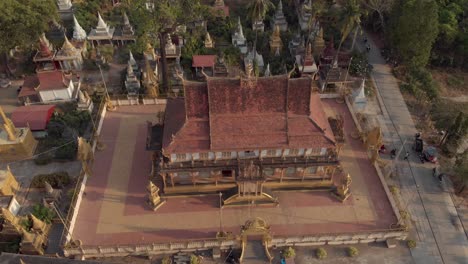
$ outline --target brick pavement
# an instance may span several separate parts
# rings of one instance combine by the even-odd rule
[[[155,213],[145,203],[146,188],[151,168],[151,153],[144,150],[146,138],[146,121],[157,121],[155,106],[120,106],[116,112],[107,112],[100,139],[108,146],[101,152],[96,152],[92,176],[88,180],[74,231],[74,238],[82,240],[84,245],[100,245],[133,244],[165,242],[192,239],[213,238],[219,229],[218,195],[211,196],[182,198],[171,198]],[[353,176],[352,195],[345,203],[337,202],[328,192],[286,192],[274,193],[279,197],[280,207],[223,208],[223,219],[224,229],[237,234],[247,219],[254,217],[262,217],[270,224],[273,234],[279,236],[309,235],[321,233],[336,233],[369,230],[386,229],[396,221],[385,193],[361,143],[351,138],[350,134],[355,128],[345,104],[338,104],[331,100],[324,100],[328,113],[337,112],[344,115],[347,142],[342,153],[342,167]]]

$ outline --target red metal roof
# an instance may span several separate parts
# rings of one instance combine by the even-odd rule
[[[194,55],[192,59],[192,67],[206,67],[204,68],[210,67],[214,67],[216,56],[214,55]]]
[[[184,100],[180,99],[168,100],[166,112],[163,142],[163,150],[167,153],[180,153],[210,151],[246,150],[259,149],[333,147],[335,142],[334,137],[321,103],[319,94],[312,91],[311,78],[289,79],[286,75],[269,77],[257,78],[255,85],[248,85],[242,80],[238,78],[208,78],[208,82],[184,82],[185,96]]]
[[[40,84],[38,89],[36,90],[40,91],[49,90],[64,89],[68,87],[68,85],[64,83],[66,82],[64,81],[68,81],[65,77],[64,79],[63,73],[59,71],[50,71],[46,72],[38,72],[37,75]]]
[[[50,119],[55,109],[55,105],[32,105],[28,106],[23,106],[16,108],[12,114],[11,119],[15,126],[20,127],[27,127],[29,126],[31,130],[35,131],[40,130],[45,130]]]

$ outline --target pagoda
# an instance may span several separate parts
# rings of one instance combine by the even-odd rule
[[[58,11],[61,12],[71,12],[72,6],[73,8],[71,0],[57,0]]]
[[[205,37],[204,44],[205,48],[214,48],[214,42],[213,42],[209,33],[210,32],[207,32]]]
[[[299,64],[299,70],[303,72],[301,73],[308,74],[312,74],[316,72],[317,72],[317,67],[314,60],[312,50],[312,46],[309,42],[309,44],[307,47],[305,55],[301,60]]]
[[[229,7],[225,5],[224,0],[215,0],[213,7],[213,8],[215,12],[215,16],[219,16],[228,17],[229,15]]]
[[[216,77],[227,77],[229,73],[227,67],[225,63],[224,56],[225,55],[221,54],[217,56],[213,69],[213,76]]]
[[[276,25],[273,33],[270,39],[270,51],[275,53],[275,55],[279,55],[279,54],[282,49],[283,45],[280,34],[280,29],[278,25]]]
[[[58,61],[60,65],[61,69],[69,71],[74,70],[81,71],[83,67],[83,58],[80,50],[79,50],[73,46],[73,45],[68,39],[65,34],[64,39],[65,37],[65,39],[61,49],[58,51],[55,57],[55,61]]]
[[[288,28],[288,24],[284,15],[283,8],[282,0],[280,0],[277,7],[276,12],[274,16],[273,23],[272,27],[274,28],[277,26],[279,26],[280,30],[284,32],[285,30],[286,32]]]
[[[158,78],[150,64],[149,60],[145,57],[145,69],[143,73],[142,80],[143,78],[143,85],[145,89],[147,95],[152,98],[157,98],[159,89]]]
[[[141,87],[140,82],[137,77],[135,73],[132,65],[130,61],[130,59],[127,66],[125,85],[128,95],[136,95],[139,93],[140,85]]]
[[[103,41],[112,44],[112,40],[114,33],[115,29],[108,26],[102,18],[99,12],[98,13],[98,23],[96,28],[92,29],[88,36],[88,41],[89,39],[94,47],[95,41],[99,46],[102,42]]]
[[[248,50],[247,47],[246,43],[246,39],[244,36],[242,27],[240,19],[240,16],[238,19],[237,28],[233,35],[232,36],[232,43],[236,48],[237,46],[242,54],[246,54]]]
[[[49,41],[46,37],[44,33],[40,36],[39,41],[39,48],[36,54],[33,59],[33,61],[36,65],[36,71],[52,71],[56,69],[57,67],[55,64],[54,60],[56,52],[55,51],[52,44]]]
[[[86,31],[82,28],[75,16],[73,16],[74,25],[73,28],[73,36],[72,40],[79,41],[85,41],[87,37]]]
[[[309,23],[312,17],[312,4],[311,0],[305,0],[300,6],[298,9],[298,18],[301,30],[306,31],[309,27]],[[300,0],[296,0],[296,4],[298,1],[300,4]]]
[[[0,115],[1,119],[0,128],[0,162],[8,162],[17,160],[21,160],[31,158],[37,146],[38,142],[35,140],[29,127],[16,128],[12,121],[6,116],[1,107],[0,108]]]
[[[317,35],[315,36],[314,43],[314,54],[317,55],[317,54],[321,54],[325,47],[325,42],[323,38],[323,28],[320,28]]]
[[[115,40],[118,44],[123,45],[130,42],[135,42],[136,40],[135,33],[133,28],[130,23],[129,19],[126,13],[124,11],[123,16],[123,23],[122,27],[115,31],[115,33],[113,36],[113,40]]]

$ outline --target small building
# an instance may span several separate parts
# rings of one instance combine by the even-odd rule
[[[302,56],[300,55],[296,55],[296,63],[298,64],[299,70],[300,71],[305,74],[314,74],[318,69],[316,64],[315,63],[313,56],[311,44],[309,42],[309,44],[305,53],[306,54]]]
[[[33,76],[26,76],[23,84],[19,92],[18,96],[18,100],[20,104],[29,104],[33,102],[40,102],[36,89],[39,85],[39,80],[36,75],[31,75]]]
[[[202,71],[206,74],[210,76],[213,76],[213,70],[215,65],[216,57],[215,55],[194,55],[192,58],[192,67],[195,68],[196,73],[197,77],[201,77],[201,73]]]
[[[0,196],[0,208],[4,208],[8,210],[12,215],[17,216],[18,213],[21,208],[21,207],[17,200],[16,200],[14,195],[7,195],[3,196],[4,195]],[[0,173],[1,175],[1,170]]]
[[[165,46],[166,58],[169,59],[174,59],[179,60],[181,55],[181,51],[180,46],[179,46],[175,44],[174,43],[170,34],[168,34],[167,39],[166,45]]]
[[[59,101],[69,101],[77,99],[77,92],[80,85],[80,81],[78,81],[76,87],[73,82],[71,74],[66,76],[62,72],[58,71],[52,71],[48,72],[40,72],[36,74],[39,80],[39,86],[35,89],[39,96],[40,101],[43,103],[47,103]]]
[[[36,65],[36,70],[37,72],[44,71],[50,71],[55,70],[58,68],[54,60],[56,52],[55,51],[52,44],[49,41],[46,37],[44,33],[40,36],[39,41],[39,46],[38,50],[33,58],[33,61]]]
[[[99,45],[104,42],[104,43],[108,44],[112,44],[112,40],[114,33],[115,29],[110,27],[106,23],[102,18],[99,12],[98,13],[98,23],[96,28],[92,29],[88,35],[88,40],[90,40],[93,47],[95,44]]]
[[[230,17],[229,16],[229,7],[225,5],[224,0],[215,0],[213,8],[214,11],[216,16]]]
[[[20,188],[20,186],[18,182],[14,176],[11,172],[11,171],[8,166],[6,170],[0,170],[0,196],[11,196],[15,195]]]
[[[12,114],[11,119],[13,123],[16,127],[29,127],[33,133],[36,138],[44,137],[47,133],[45,131],[50,120],[53,114],[55,109],[55,105],[29,105],[27,106],[23,106],[16,108]]]
[[[127,15],[124,11],[123,16],[123,25],[117,29],[116,30],[113,36],[113,40],[118,44],[116,45],[124,45],[128,43],[132,43],[136,41],[135,33],[133,28],[130,23]]]
[[[55,60],[56,61],[60,64],[60,68],[63,70],[68,71],[81,71],[83,67],[83,59],[81,50],[77,49],[68,39],[65,34],[65,37],[64,42],[61,49],[56,53]]]
[[[282,32],[287,31],[288,27],[288,23],[284,15],[283,8],[282,0],[280,0],[276,9],[276,10],[272,23],[272,28],[274,28],[277,26],[279,27]]]

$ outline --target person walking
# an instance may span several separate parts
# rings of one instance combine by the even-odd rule
[[[404,157],[404,160],[408,160],[408,158],[410,154],[407,150],[406,153]]]

